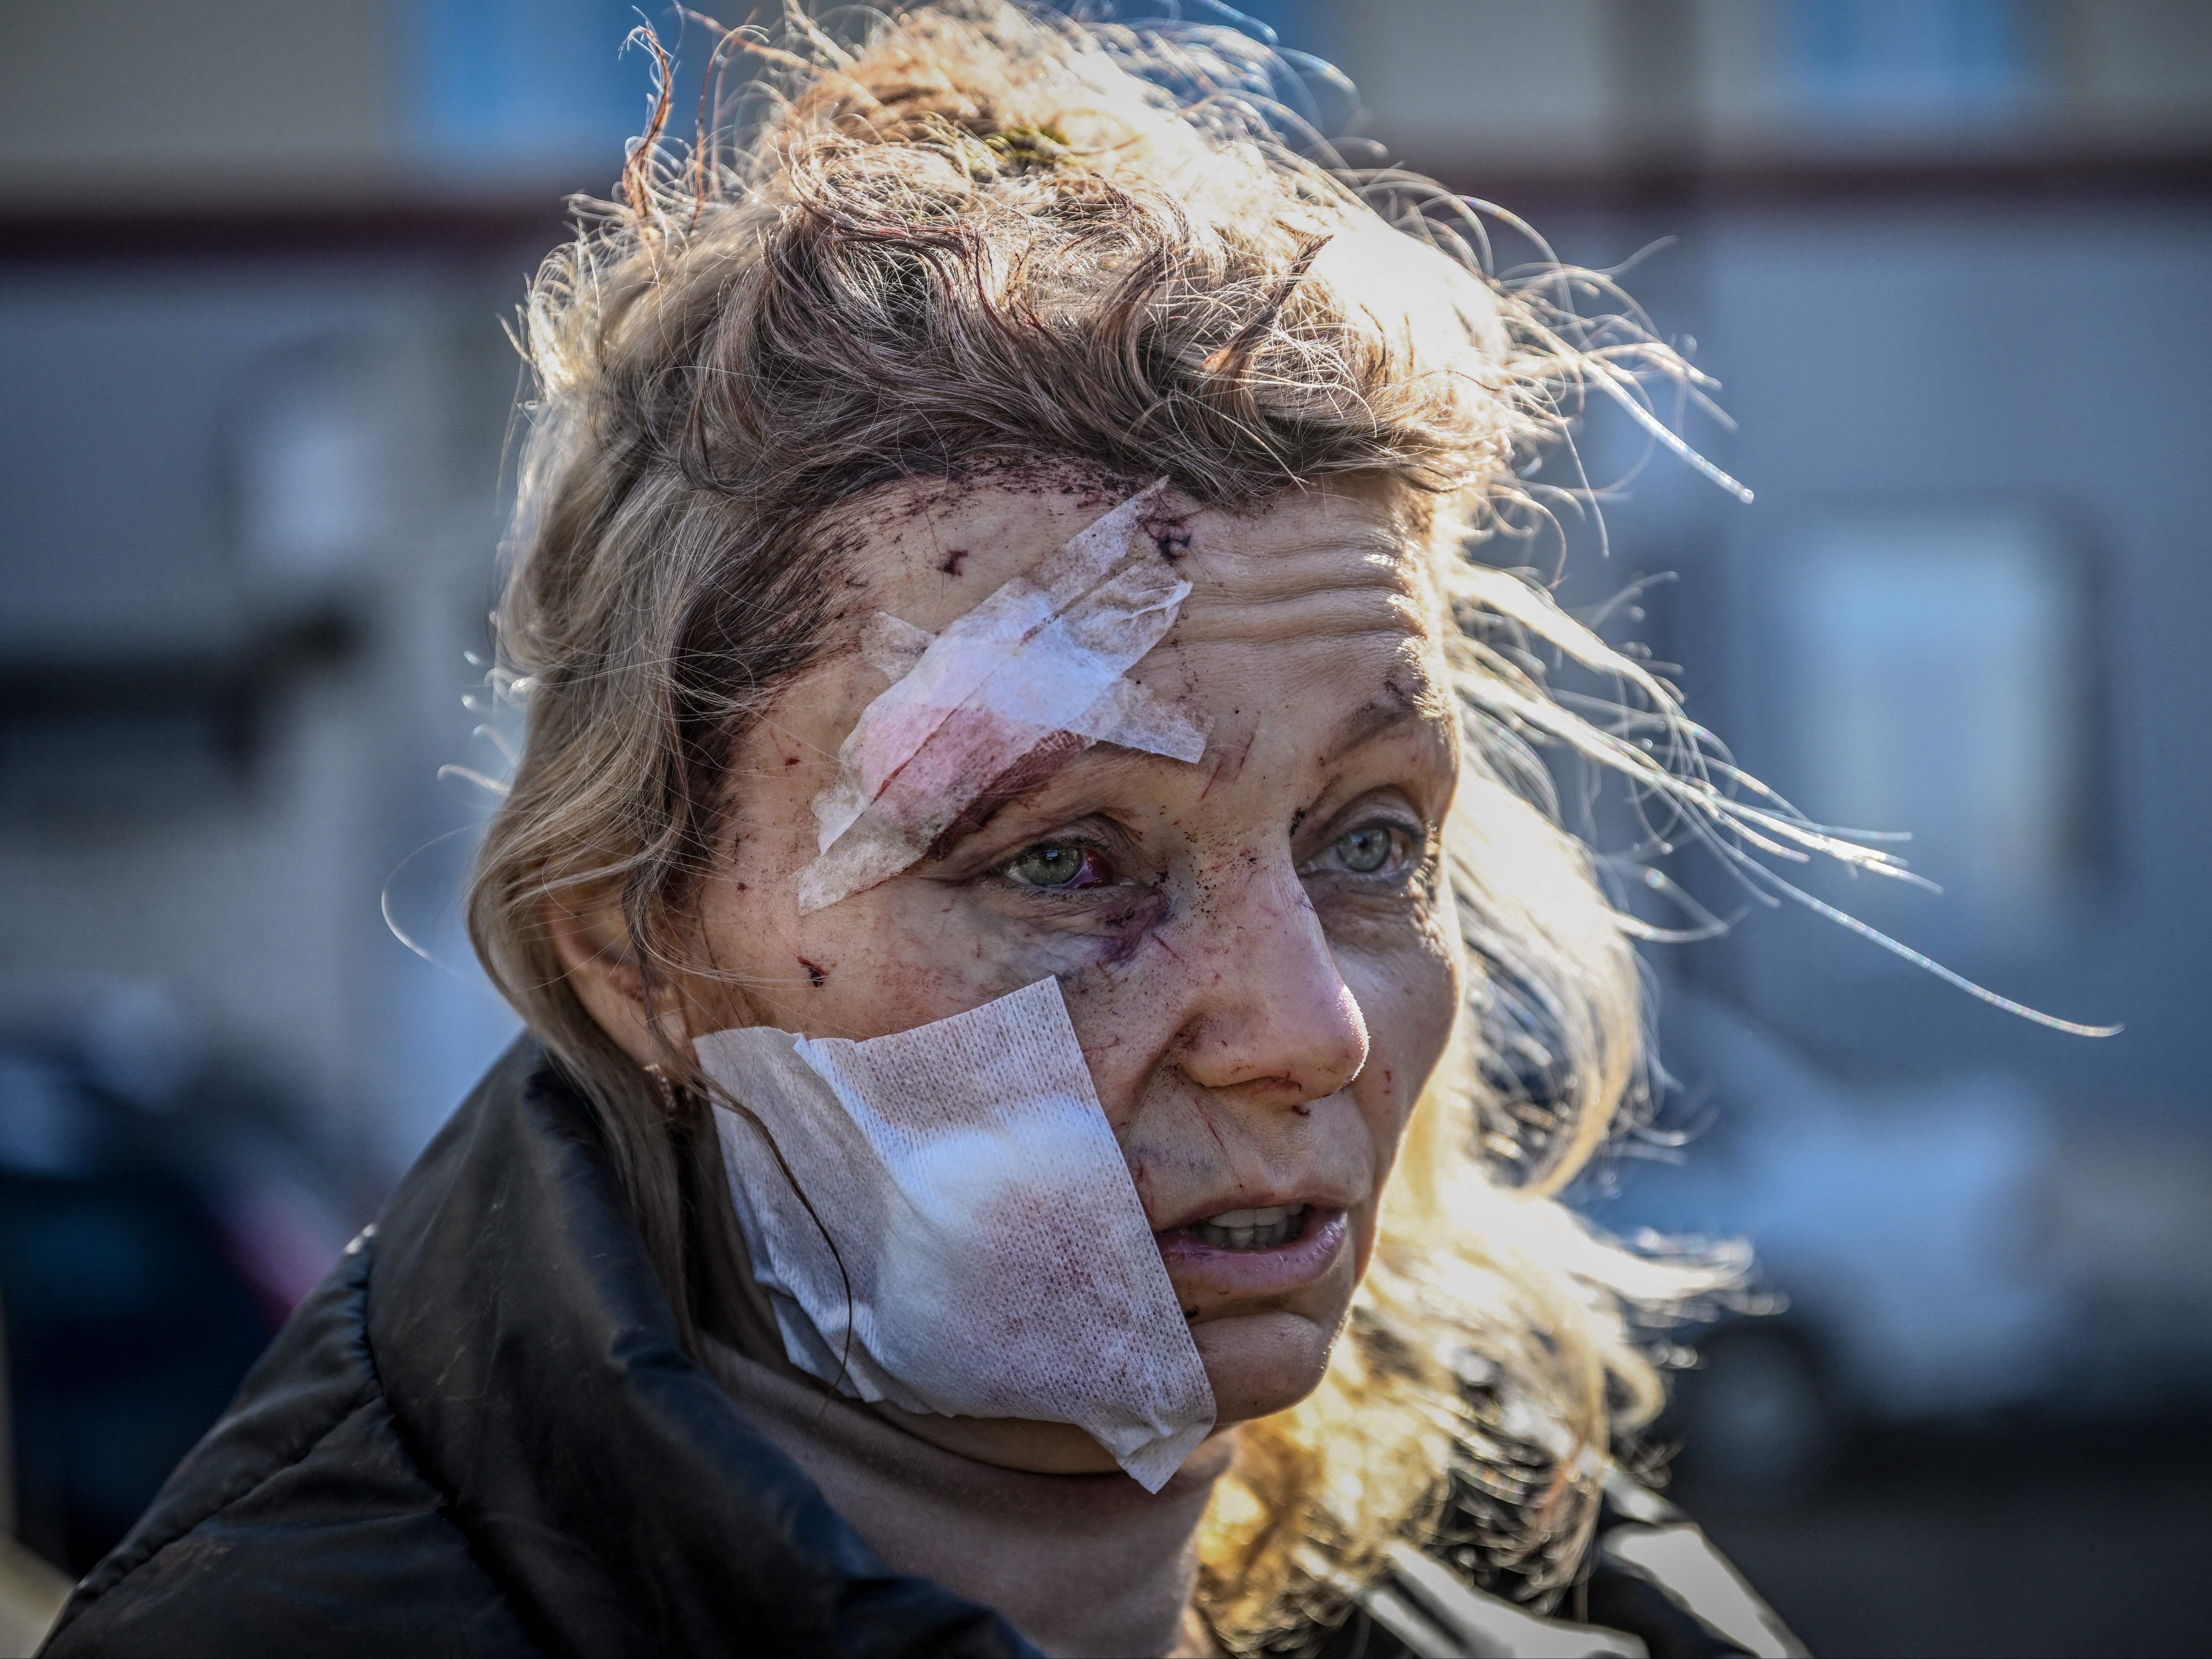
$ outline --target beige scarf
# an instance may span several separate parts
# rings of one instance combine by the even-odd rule
[[[1215,1482],[1229,1462],[1226,1436],[1209,1443],[1155,1496],[1121,1473],[1047,1475],[992,1465],[934,1446],[797,1372],[779,1354],[756,1359],[710,1340],[708,1357],[721,1383],[749,1418],[819,1486],[830,1504],[895,1570],[926,1577],[968,1599],[997,1610],[1051,1656],[1168,1655],[1178,1646],[1195,1572],[1194,1536]]]

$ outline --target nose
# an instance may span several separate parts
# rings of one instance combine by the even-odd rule
[[[1289,1108],[1327,1097],[1348,1085],[1365,1065],[1370,1044],[1364,1018],[1285,851],[1277,860],[1237,860],[1237,872],[1214,879],[1193,951],[1184,951],[1198,991],[1180,1039],[1179,1066],[1194,1083],[1211,1091],[1237,1091],[1257,1103]]]

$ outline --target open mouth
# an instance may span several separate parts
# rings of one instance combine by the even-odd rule
[[[1299,1237],[1304,1231],[1310,1206],[1301,1204],[1228,1211],[1195,1224],[1187,1230],[1190,1237],[1215,1249],[1245,1251],[1276,1249]]]
[[[1349,1211],[1323,1203],[1304,1202],[1232,1210],[1189,1222],[1158,1234],[1161,1254],[1181,1296],[1189,1297],[1242,1298],[1276,1297],[1292,1293],[1333,1272],[1352,1245]]]

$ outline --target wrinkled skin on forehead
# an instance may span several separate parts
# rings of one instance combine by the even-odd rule
[[[1197,509],[1170,492],[1146,530],[1192,588],[1174,627],[1130,676],[1208,727],[1206,750],[1196,764],[1098,744],[1040,768],[957,841],[878,886],[801,915],[795,887],[817,849],[813,798],[834,779],[838,746],[889,680],[862,660],[860,631],[879,610],[936,633],[1132,492],[1130,486],[1043,476],[890,486],[844,509],[825,531],[848,542],[846,641],[784,690],[733,755],[730,830],[701,898],[701,939],[716,971],[686,982],[690,1035],[745,1024],[865,1040],[955,1015],[1049,975],[1057,977],[1103,1103],[1154,1230],[1168,1235],[1220,1212],[1293,1202],[1344,1212],[1346,1243],[1310,1283],[1253,1293],[1165,1255],[1226,1426],[1291,1405],[1316,1386],[1375,1237],[1378,1206],[1407,1115],[1447,1042],[1458,1000],[1451,907],[1437,850],[1458,760],[1443,654],[1444,621],[1413,522],[1397,496],[1377,485],[1291,492],[1250,516]],[[994,1462],[1052,1471],[1113,1468],[1104,1451],[1068,1425],[902,1418],[915,1432]],[[642,1061],[653,1054],[621,963],[580,918],[562,940],[587,1007]]]

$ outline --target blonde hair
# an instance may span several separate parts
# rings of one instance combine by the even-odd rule
[[[730,1290],[729,1208],[689,1054],[666,1056],[686,1088],[674,1113],[580,1005],[549,942],[548,907],[617,892],[649,990],[696,963],[690,900],[743,797],[723,775],[733,738],[825,642],[841,544],[824,515],[896,479],[973,477],[1044,455],[1119,480],[1166,477],[1196,501],[1241,512],[1333,478],[1394,481],[1452,614],[1467,767],[1446,837],[1466,957],[1466,1016],[1408,1130],[1370,1270],[1321,1389],[1301,1406],[1247,1426],[1202,1534],[1200,1607],[1224,1642],[1245,1649],[1341,1602],[1403,1541],[1431,1534],[1452,1499],[1479,1546],[1540,1600],[1573,1574],[1616,1437],[1650,1419],[1662,1391],[1637,1326],[1729,1282],[1735,1263],[1635,1254],[1592,1235],[1555,1196],[1646,1097],[1643,1001],[1628,919],[1605,898],[1586,848],[1562,827],[1533,742],[1564,745],[1628,778],[1698,833],[1725,835],[1759,817],[1713,782],[1667,687],[1565,615],[1538,584],[1471,556],[1543,517],[1518,473],[1592,390],[1643,412],[1637,376],[1689,371],[1638,330],[1574,318],[1569,271],[1510,285],[1486,274],[1464,205],[1401,173],[1356,178],[1286,142],[1270,53],[1227,29],[1097,27],[977,0],[880,20],[863,43],[839,46],[793,9],[777,37],[733,31],[718,44],[696,144],[666,143],[667,92],[623,183],[536,280],[523,331],[537,381],[499,636],[501,685],[526,711],[526,742],[475,872],[470,921],[489,974],[589,1097],[687,1334],[715,1328]],[[1633,714],[1587,720],[1546,691],[1538,647],[1614,678]],[[769,66],[735,118],[720,109],[720,70],[744,56]],[[1760,831],[1810,846],[1824,839],[1784,814]]]

